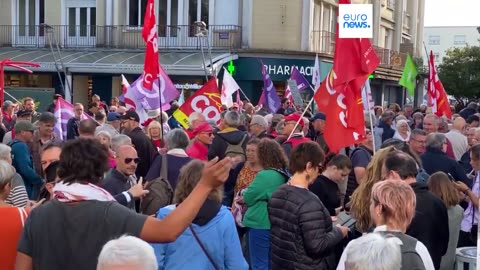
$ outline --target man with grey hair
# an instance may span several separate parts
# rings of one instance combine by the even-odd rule
[[[431,133],[439,132],[439,127],[440,123],[444,128],[444,123],[442,119],[440,119],[437,115],[433,114],[427,114],[424,118],[422,123],[423,127],[423,129],[427,134],[427,135]],[[446,142],[447,147],[446,152],[447,155],[455,160],[455,156],[451,142],[447,139]]]
[[[259,115],[253,115],[249,125],[249,130],[251,135],[256,137],[260,139],[265,138],[269,138],[273,139],[275,137],[267,132],[268,124],[267,120],[263,116]]]
[[[471,187],[472,182],[467,176],[464,170],[460,164],[446,154],[447,148],[447,139],[445,134],[439,133],[429,133],[426,138],[426,151],[421,157],[423,167],[427,173],[431,175],[434,173],[441,171],[452,176],[456,181],[460,181],[464,182],[467,186]]]
[[[225,114],[223,122],[223,129],[215,133],[213,141],[209,148],[207,157],[210,160],[216,157],[222,159],[228,156],[236,158],[244,162],[246,158],[246,146],[250,137],[247,132],[239,130],[238,128],[242,123],[240,114],[235,111],[230,111]],[[224,199],[223,204],[227,205],[231,205],[233,201],[233,193],[235,182],[231,181],[227,181],[224,186]]]
[[[182,167],[192,160],[187,154],[186,150],[190,142],[187,133],[182,129],[178,128],[172,130],[166,134],[166,143],[169,149],[167,153],[163,155],[157,155],[151,164],[151,166],[145,178],[146,181],[151,181],[160,177],[163,163],[164,161],[166,163],[167,173],[167,179],[170,183],[173,189],[175,190],[180,170]]]
[[[368,233],[361,237],[350,242],[345,249],[337,269],[368,270],[376,269],[389,270],[400,270],[402,267],[402,254],[401,250],[402,242],[399,238],[393,236],[385,236],[379,233]]]
[[[54,128],[57,121],[55,115],[49,112],[43,112],[40,116],[37,122],[38,130],[35,131],[32,141],[28,145],[32,156],[33,164],[37,174],[43,176],[43,170],[41,164],[41,157],[43,148],[46,144],[59,142],[61,141],[54,132]]]
[[[119,237],[121,238],[111,240],[104,245],[101,251],[98,259],[97,270],[157,270],[158,266],[157,260],[152,246],[140,239],[132,236],[125,236],[127,235]]]
[[[208,152],[208,159],[210,160],[216,157],[222,159],[226,156],[230,156],[230,153],[227,152],[227,148],[231,145],[241,145],[244,153],[231,153],[233,154],[238,154],[238,156],[242,156],[242,154],[245,159],[245,153],[246,145],[248,141],[248,133],[244,131],[240,131],[238,128],[241,124],[241,116],[238,112],[232,111],[228,111],[225,115],[223,123],[224,129],[216,133],[213,140]]]
[[[13,118],[14,110],[16,106],[12,101],[8,100],[6,100],[2,105],[2,109],[1,107],[3,118],[2,120],[7,132],[8,131],[10,131],[14,126],[15,125],[15,121]]]
[[[124,134],[119,134],[114,136],[113,135],[111,142],[111,148],[115,153],[119,146],[124,145],[133,145],[130,137]]]

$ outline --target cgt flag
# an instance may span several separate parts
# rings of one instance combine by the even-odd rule
[[[198,112],[203,114],[207,121],[213,121],[217,123],[220,119],[220,113],[222,109],[222,105],[216,79],[212,78],[191,96],[186,100],[182,106],[173,113],[173,117],[185,128],[189,128],[188,119],[189,115],[194,112]]]
[[[148,0],[145,13],[144,19],[144,23],[142,31],[142,36],[146,44],[145,57],[144,64],[144,68],[142,80],[143,87],[148,90],[152,90],[154,81],[157,81],[160,70],[159,66],[158,47],[158,36],[156,24],[155,9],[153,0]]]
[[[452,115],[447,95],[442,83],[439,78],[434,63],[434,58],[432,50],[430,53],[429,64],[428,93],[429,99],[431,102],[432,112],[439,116],[443,115],[451,119]]]

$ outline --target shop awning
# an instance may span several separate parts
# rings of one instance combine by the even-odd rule
[[[140,51],[120,51],[96,49],[98,50],[62,50],[61,55],[64,66],[69,73],[102,73],[125,74],[138,74],[143,72],[144,56],[144,52]],[[178,51],[160,52],[159,60],[161,64],[168,74],[173,75],[204,75],[204,60],[200,51],[188,51]],[[56,72],[54,58],[50,49],[31,49],[9,48],[0,48],[0,59],[8,58],[17,61],[29,61],[38,63],[42,66],[38,68],[32,68],[33,71]],[[221,66],[229,61],[238,59],[238,56],[228,52],[212,51],[212,56],[213,68],[218,72]],[[205,49],[205,60],[207,68],[210,69],[210,57]]]

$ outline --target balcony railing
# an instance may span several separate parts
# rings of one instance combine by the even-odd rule
[[[123,49],[145,49],[145,43],[141,35],[141,27],[135,27],[122,25],[108,26],[64,25],[52,25],[52,30],[61,48],[71,49],[88,48]],[[40,48],[48,46],[47,31],[43,25],[22,26],[18,25],[0,25],[0,47],[27,47]],[[171,26],[158,26],[158,45],[160,49],[200,49],[200,44],[206,48],[207,46],[207,37],[203,36],[199,38],[196,35],[199,31],[198,27],[193,25],[179,25]],[[210,25],[208,28],[208,42],[212,49],[235,49],[241,47],[242,33],[241,26],[233,25]]]
[[[311,50],[315,52],[323,54],[332,55],[334,54],[335,46],[335,33],[326,31],[318,30],[313,30],[312,33],[312,39]]]
[[[385,66],[389,66],[394,67],[403,68],[407,55],[408,54],[399,52],[393,50],[375,46],[374,47],[378,56],[380,60],[380,65]]]

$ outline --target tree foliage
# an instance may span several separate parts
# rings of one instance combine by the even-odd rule
[[[467,47],[449,49],[443,59],[443,63],[438,66],[439,77],[443,84],[447,94],[455,96],[457,99],[464,98],[480,98],[480,47],[476,46],[465,46]]]

